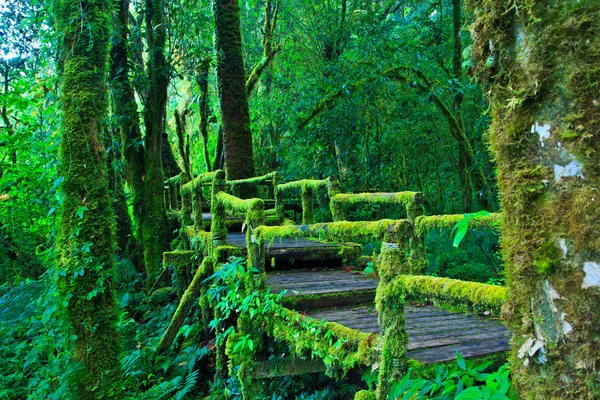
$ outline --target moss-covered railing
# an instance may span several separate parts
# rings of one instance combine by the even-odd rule
[[[506,298],[506,288],[479,283],[411,274],[423,272],[419,265],[426,265],[427,261],[424,246],[424,238],[427,231],[434,229],[452,228],[466,217],[461,215],[417,216],[413,219],[415,233],[403,237],[405,250],[407,246],[411,251],[401,251],[392,262],[380,263],[379,268],[380,282],[377,289],[376,302],[380,321],[382,345],[377,398],[384,399],[391,383],[399,380],[406,371],[407,362],[406,355],[407,337],[404,310],[405,298],[430,301],[439,306],[445,306],[469,312],[485,310],[498,315]],[[494,229],[501,220],[501,214],[491,214],[490,216],[471,218],[467,221],[470,228]],[[382,248],[382,260],[385,255],[384,248]]]
[[[296,192],[301,191],[302,219],[302,224],[311,224],[315,222],[314,217],[314,197],[316,192],[321,189],[326,189],[330,199],[339,192],[339,183],[336,177],[331,177],[320,180],[316,180],[304,179],[276,185],[275,190],[275,208],[276,212],[283,220],[284,216],[284,205],[283,201],[285,192]]]
[[[164,196],[166,208],[168,210],[175,210],[179,209],[180,203],[180,190],[182,183],[182,176],[185,174],[179,174],[168,179],[164,183]]]
[[[238,333],[228,338],[227,353],[231,360],[230,366],[239,365],[238,377],[242,386],[244,398],[252,399],[259,398],[264,394],[260,384],[261,379],[325,371],[330,376],[340,370],[344,372],[355,367],[372,365],[377,362],[379,353],[378,349],[379,343],[375,334],[363,333],[332,322],[316,321],[295,311],[276,305],[269,314],[259,314],[253,319],[242,317],[238,320]],[[263,335],[288,346],[290,352],[283,358],[258,363],[255,356],[259,350],[264,350],[264,341],[258,340]],[[232,349],[239,337],[250,335],[255,341],[256,347],[237,353]],[[229,374],[235,373],[232,367]]]
[[[213,172],[200,174],[189,182],[181,186],[182,208],[181,207],[182,219],[182,225],[187,226],[191,224],[192,219],[196,230],[200,229],[207,230],[208,226],[205,223],[203,216],[203,207],[206,202],[204,198],[203,187],[211,187],[211,194],[223,190],[225,183],[225,173],[221,170],[217,170]]]
[[[211,228],[213,255],[218,257],[218,247],[226,245],[228,232],[227,231],[226,222],[227,215],[244,216],[245,220],[243,229],[246,233],[245,238],[246,242],[248,266],[259,271],[254,282],[250,283],[248,287],[266,288],[266,281],[264,263],[264,255],[262,243],[256,239],[256,233],[264,221],[264,201],[258,198],[246,199],[241,199],[232,195],[222,192],[218,192],[213,198],[211,209],[213,215]],[[219,259],[216,261],[225,261]]]
[[[344,214],[343,205],[354,205],[366,203],[377,204],[396,204],[405,208],[406,212],[406,219],[412,222],[419,216],[423,214],[423,198],[421,192],[395,192],[393,193],[361,193],[357,194],[347,193],[340,193],[331,197],[331,210],[334,221],[340,221],[344,220]]]

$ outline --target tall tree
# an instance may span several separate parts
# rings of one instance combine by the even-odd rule
[[[143,227],[144,257],[147,273],[150,278],[157,276],[162,264],[162,253],[166,250],[169,236],[164,198],[164,173],[162,164],[164,123],[169,79],[169,70],[165,54],[166,34],[166,22],[163,0],[146,0],[146,32],[148,47],[147,71],[150,87],[145,102],[144,118],[145,128],[144,144],[145,148],[145,185],[143,215]]]
[[[238,0],[213,0],[213,10],[215,25],[215,47],[217,55],[217,69],[218,91],[222,120],[225,161],[225,168],[228,180],[242,179],[255,176],[255,170],[247,91],[242,50],[242,42],[240,24],[240,12]]]
[[[119,129],[122,154],[125,164],[125,175],[132,194],[132,202],[138,239],[142,238],[144,189],[144,177],[145,173],[144,160],[144,148],[141,144],[142,140],[136,101],[133,88],[129,79],[129,63],[127,46],[129,35],[128,23],[129,0],[115,0],[116,6],[114,10],[110,76],[110,82],[114,112]]]
[[[597,399],[600,394],[600,215],[600,197],[596,194],[600,183],[600,99],[598,87],[600,80],[600,3],[596,0],[567,1],[557,0],[522,0],[513,2],[469,0],[468,5],[475,13],[473,54],[478,78],[486,83],[490,96],[494,120],[489,135],[499,172],[498,180],[504,212],[503,247],[510,293],[506,315],[514,330],[511,359],[514,380],[522,398],[569,399]]]
[[[79,391],[79,398],[88,399],[109,397],[119,374],[119,348],[116,328],[117,308],[112,291],[111,272],[115,250],[114,218],[108,186],[105,149],[102,143],[102,122],[107,106],[106,80],[109,33],[110,9],[108,0],[85,0],[74,2],[67,0],[56,0],[57,31],[61,34],[61,53],[62,85],[61,102],[63,118],[63,133],[59,153],[59,172],[63,179],[62,186],[63,198],[58,253],[59,268],[65,272],[60,284],[64,297],[68,303],[67,314],[76,336],[74,358],[83,364],[85,372]]]

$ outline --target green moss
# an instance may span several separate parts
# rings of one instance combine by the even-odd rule
[[[277,190],[283,193],[287,191],[296,190],[301,190],[305,188],[309,188],[315,191],[323,188],[327,188],[330,184],[330,178],[320,180],[316,180],[306,179],[289,182],[283,184],[277,185]]]
[[[407,372],[407,365],[406,348],[408,341],[408,336],[406,330],[404,307],[403,287],[393,287],[392,283],[381,280],[377,290],[376,301],[381,332],[381,341],[382,345],[377,388],[377,397],[380,399],[385,399],[389,391],[390,385],[394,382],[399,381],[403,375]]]
[[[407,219],[413,221],[418,215],[422,215],[422,194],[418,192],[397,192],[395,193],[366,193],[354,194],[348,193],[344,194],[340,193],[331,197],[331,209],[334,216],[334,221],[338,221],[343,220],[343,205],[353,205],[365,203],[378,204],[397,204],[405,207],[407,214]]]
[[[227,262],[228,259],[232,257],[242,257],[246,255],[244,249],[237,247],[225,245],[222,245],[214,247],[212,254],[214,258],[217,262]]]
[[[420,216],[415,219],[415,232],[420,238],[428,231],[434,229],[452,229],[460,221],[465,218],[464,214],[455,214],[451,215]],[[489,216],[474,218],[469,218],[469,228],[478,228],[499,229],[501,226],[503,216],[499,213],[493,213]]]
[[[106,155],[101,139],[102,123],[107,107],[106,83],[111,7],[110,2],[103,0],[73,2],[66,0],[54,1],[57,30],[60,42],[62,134],[59,149],[59,175],[63,180],[60,188],[63,195],[57,255],[58,268],[61,272],[58,284],[61,303],[66,304],[66,314],[74,341],[73,359],[83,366],[81,380],[71,382],[77,386],[74,395],[82,399],[108,398],[115,395],[115,387],[119,387],[119,341],[116,325],[118,308],[113,295],[112,273],[116,249],[114,216],[108,186]]]
[[[312,188],[308,186],[303,186],[302,189],[301,199],[303,215],[302,213],[302,224],[310,224],[314,223],[314,203],[313,201],[314,193]]]
[[[205,173],[200,174],[189,182],[181,185],[181,194],[188,194],[192,195],[196,193],[196,189],[206,184],[212,183],[217,176],[221,170],[217,170],[217,171]]]
[[[504,287],[473,282],[469,282],[452,279],[427,276],[419,276],[403,275],[396,278],[387,290],[391,293],[396,291],[405,295],[421,299],[425,299],[434,300],[451,305],[467,305],[480,307],[498,314],[507,298],[507,289]]]
[[[514,383],[522,398],[597,398],[600,394],[600,380],[596,366],[600,357],[600,335],[592,320],[597,320],[600,300],[597,288],[584,287],[585,263],[598,263],[600,251],[600,199],[595,194],[600,183],[600,119],[598,115],[598,83],[600,79],[600,2],[593,0],[584,0],[575,2],[528,0],[513,2],[497,0],[469,0],[466,5],[476,13],[473,27],[473,53],[476,63],[475,74],[490,95],[493,120],[489,136],[497,167],[504,219],[502,242],[509,293],[504,315],[514,329],[511,360]],[[533,357],[526,356],[527,344],[535,340],[544,345]],[[580,173],[562,174],[560,170],[571,163],[581,169]]]
[[[376,393],[372,391],[361,390],[355,394],[354,400],[377,400]]]
[[[282,304],[286,307],[291,309],[304,308],[317,308],[323,304],[342,303],[347,302],[352,303],[354,300],[362,298],[363,296],[368,297],[374,295],[374,289],[359,289],[361,290],[344,291],[332,293],[316,294],[303,294],[291,296],[286,296],[282,297]]]
[[[397,231],[408,230],[412,230],[412,225],[406,220],[385,220],[374,221],[352,222],[344,221],[329,223],[323,223],[308,225],[289,225],[274,227],[266,227],[262,226],[257,229],[256,234],[261,236],[266,241],[278,238],[314,238],[334,240],[347,240],[366,239],[379,240],[383,239],[386,234]],[[399,238],[401,233],[397,233]]]
[[[378,341],[374,334],[363,333],[332,322],[313,323],[311,319],[296,312],[284,308],[282,313],[271,316],[266,322],[268,327],[265,331],[268,335],[279,341],[287,343],[294,354],[300,357],[309,356],[321,358],[328,367],[327,373],[331,375],[337,369],[344,371],[359,365],[372,365],[376,360],[378,355],[376,348]]]
[[[249,185],[255,185],[260,183],[271,182],[278,182],[280,175],[278,171],[275,171],[261,176],[249,178],[234,180],[227,180],[227,184],[231,186],[246,184]]]
[[[157,352],[160,353],[165,352],[170,346],[175,338],[194,302],[199,296],[201,292],[202,282],[213,268],[213,260],[207,257],[202,260],[201,264],[197,269],[181,297],[181,299],[172,317],[170,325],[165,331],[157,347]]]

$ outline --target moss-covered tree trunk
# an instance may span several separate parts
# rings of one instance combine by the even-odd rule
[[[200,133],[203,141],[203,153],[206,172],[211,172],[211,166],[208,145],[208,118],[209,114],[208,91],[208,84],[210,64],[211,59],[207,57],[202,60],[202,61],[196,75],[196,81],[200,90],[200,97],[198,101],[200,119],[199,126]]]
[[[130,255],[135,248],[132,222],[128,210],[124,186],[124,175],[121,163],[122,157],[120,143],[120,136],[117,131],[110,129],[105,134],[105,145],[108,149],[107,154],[109,191],[113,204],[113,209],[116,219],[116,233],[117,255],[121,257],[126,257]]]
[[[162,0],[146,0],[146,30],[148,45],[148,53],[147,70],[150,86],[144,112],[144,119],[146,131],[144,142],[145,148],[145,186],[143,214],[143,227],[144,259],[147,272],[150,279],[156,278],[162,264],[162,254],[166,249],[169,240],[164,195],[164,174],[162,162],[164,119],[167,99],[168,75],[168,67],[165,55],[166,31],[166,23]]]
[[[58,266],[64,273],[59,285],[67,305],[67,314],[76,336],[74,356],[84,366],[84,374],[78,390],[78,397],[84,399],[107,398],[116,396],[112,392],[120,374],[118,337],[116,329],[117,309],[111,286],[111,272],[115,250],[114,218],[108,186],[106,157],[101,135],[101,123],[107,107],[106,79],[108,51],[110,9],[108,0],[56,0],[57,31],[61,33],[61,54],[62,82],[61,103],[63,118],[63,133],[59,151],[63,198],[58,249]]]
[[[476,76],[488,86],[493,113],[490,140],[498,168],[498,179],[504,213],[503,236],[502,242],[510,294],[505,316],[514,328],[511,359],[515,384],[523,399],[600,399],[600,218],[600,88],[600,3],[596,0],[565,1],[561,0],[522,0],[511,2],[500,0],[469,0],[469,6],[475,13],[473,54],[477,65]]]
[[[240,23],[240,12],[238,0],[213,0],[213,11],[215,23],[215,45],[217,57],[217,70],[218,92],[222,118],[223,137],[225,160],[225,169],[228,180],[233,180],[247,178],[255,176],[255,168],[253,154],[252,138],[250,127],[248,99],[244,69]]]
[[[129,0],[115,0],[111,56],[110,83],[115,116],[120,130],[122,155],[125,163],[125,176],[131,190],[134,220],[138,239],[142,238],[144,186],[145,167],[144,162],[144,153],[137,109],[133,88],[129,79],[129,66],[127,46],[129,32],[127,23],[129,4]]]

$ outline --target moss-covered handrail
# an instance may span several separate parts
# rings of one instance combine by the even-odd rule
[[[178,174],[164,181],[164,193],[165,205],[167,210],[176,211],[179,205],[180,191],[180,186],[182,182],[182,174]]]
[[[331,210],[334,221],[339,221],[344,220],[343,205],[368,203],[377,204],[397,204],[405,207],[408,220],[413,221],[417,217],[423,214],[422,204],[424,199],[420,192],[394,192],[392,193],[360,193],[356,194],[350,193],[341,193],[337,194],[331,198]]]
[[[445,228],[452,229],[459,222],[465,218],[465,214],[451,214],[449,215],[419,216],[415,221],[415,233],[420,237],[428,231],[434,229],[441,229]],[[502,222],[503,214],[501,213],[491,213],[489,216],[485,216],[469,219],[469,228],[486,228],[490,229],[499,228]]]
[[[230,186],[245,184],[249,185],[265,183],[273,183],[280,178],[280,174],[277,170],[264,175],[250,178],[235,180],[229,180],[225,183]]]
[[[323,359],[325,363],[336,369],[348,370],[358,365],[372,365],[377,359],[378,355],[377,346],[378,342],[374,334],[360,332],[333,322],[325,322],[319,323],[297,312],[283,308],[283,312],[274,314],[263,322],[268,323],[267,335],[278,341],[287,343],[297,356],[304,356],[317,357]],[[318,328],[314,329],[317,324]]]
[[[167,186],[174,183],[178,183],[181,181],[182,175],[181,173],[165,180],[165,186]]]
[[[341,370],[345,372],[359,365],[371,365],[377,361],[379,354],[377,335],[369,333],[364,333],[333,322],[317,321],[284,307],[276,307],[270,315],[257,315],[252,321],[252,325],[261,327],[260,331],[275,340],[287,344],[291,352],[291,356],[288,360],[296,358],[307,359],[321,359],[327,372],[330,376],[335,370]],[[252,370],[254,361],[252,356],[229,353],[235,360],[235,364],[248,371]],[[251,384],[252,376],[244,375],[244,386]]]
[[[492,312],[494,315],[498,315],[507,297],[507,288],[502,286],[498,286],[475,282],[464,281],[455,279],[427,276],[401,275],[393,280],[388,290],[394,293],[402,292],[407,296],[422,299],[432,300],[449,306],[470,309],[474,307]]]
[[[181,190],[182,195],[185,194],[195,194],[198,186],[205,184],[212,183],[215,178],[223,171],[217,170],[212,172],[203,173],[199,175],[186,184],[182,185]]]
[[[257,285],[263,287],[266,285],[266,279],[264,267],[264,258],[262,247],[256,239],[256,230],[260,227],[264,220],[264,202],[261,198],[243,199],[223,192],[214,193],[211,208],[213,215],[211,228],[213,249],[226,244],[227,236],[226,218],[228,213],[236,215],[245,214],[246,241],[246,245],[248,253],[248,266],[256,268],[259,272],[259,277]]]
[[[310,224],[314,223],[314,203],[313,199],[315,191],[326,188],[330,198],[339,193],[339,183],[336,177],[332,176],[325,179],[318,180],[310,179],[306,179],[289,182],[281,184],[275,186],[275,209],[278,216],[283,219],[284,215],[283,196],[285,192],[301,190],[302,216],[302,224]]]
[[[266,241],[270,241],[280,238],[316,238],[326,240],[344,240],[349,241],[359,239],[386,240],[395,240],[396,237],[401,237],[405,235],[407,231],[412,230],[412,224],[407,220],[398,220],[384,219],[376,221],[364,221],[354,222],[344,221],[303,225],[265,226],[261,226],[255,231],[255,235]]]

